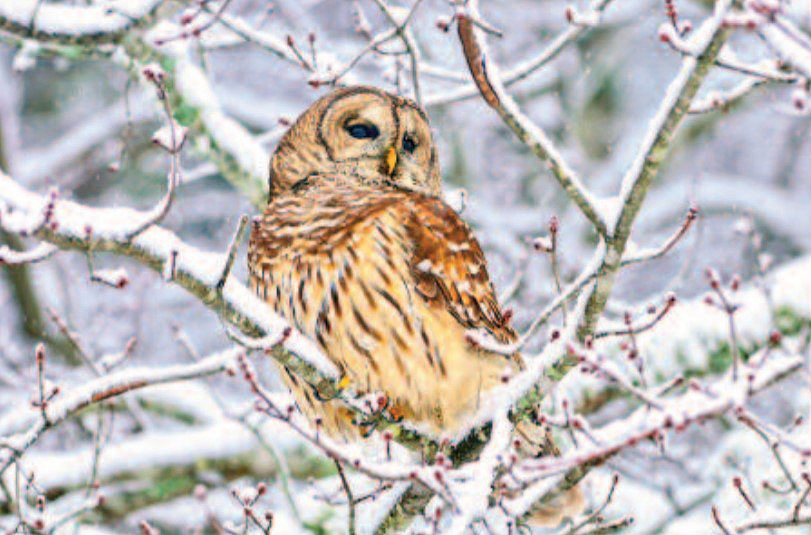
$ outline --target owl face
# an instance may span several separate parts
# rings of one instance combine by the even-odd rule
[[[312,177],[319,175],[370,186],[392,187],[434,195],[439,195],[440,181],[436,152],[426,116],[412,101],[370,87],[352,87],[339,89],[323,97],[303,113],[282,139],[271,162],[271,196],[287,190],[304,191]]]

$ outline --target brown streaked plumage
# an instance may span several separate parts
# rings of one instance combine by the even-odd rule
[[[424,112],[409,100],[368,87],[355,87],[334,91],[312,105],[282,138],[271,162],[270,203],[252,232],[249,260],[251,282],[256,292],[303,332],[317,341],[359,392],[383,391],[397,410],[413,422],[424,424],[436,433],[452,432],[463,416],[475,410],[482,393],[521,367],[519,355],[510,358],[473,348],[464,337],[467,328],[485,328],[500,341],[512,341],[516,335],[506,323],[494,295],[483,253],[467,225],[439,198],[440,182],[436,152]],[[286,380],[309,417],[322,416],[326,430],[352,437],[356,433],[345,413],[315,399],[311,393],[288,374]],[[352,137],[351,127],[366,126],[365,138]]]
[[[382,391],[410,420],[427,423],[436,432],[451,431],[462,415],[475,409],[481,392],[495,385],[503,374],[519,368],[517,360],[475,349],[465,339],[465,329],[484,327],[500,340],[509,341],[515,337],[496,303],[481,249],[465,224],[440,199],[419,193],[344,184],[339,177],[319,177],[304,196],[274,198],[252,233],[250,258],[252,286],[277,311],[318,342],[360,392]],[[312,416],[318,413],[321,405],[305,398],[302,408]],[[324,423],[342,433],[348,423],[329,417]]]
[[[249,249],[250,282],[255,291],[280,314],[318,343],[360,393],[383,391],[400,415],[437,435],[453,433],[477,407],[485,392],[523,366],[519,354],[507,357],[471,346],[464,334],[469,328],[484,329],[503,343],[516,339],[498,304],[487,271],[484,254],[468,226],[440,197],[440,177],[436,151],[424,112],[409,100],[369,87],[341,88],[321,98],[300,116],[279,143],[270,166],[270,203],[254,224]],[[350,438],[358,435],[347,409],[315,398],[312,388],[284,370],[282,375],[310,419],[320,418],[325,431]]]

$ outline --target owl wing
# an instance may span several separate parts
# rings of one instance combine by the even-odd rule
[[[506,342],[515,340],[515,332],[508,326],[497,300],[487,271],[485,257],[478,242],[465,222],[447,204],[436,198],[422,196],[411,199],[411,209],[405,227],[413,248],[410,264],[414,285],[420,296],[434,307],[443,307],[462,325],[469,329],[485,329],[499,341]]]
[[[452,431],[461,417],[476,408],[482,392],[500,382],[506,368],[518,369],[517,361],[470,346],[464,335],[469,328],[484,328],[499,340],[510,341],[515,336],[498,307],[480,246],[459,216],[439,199],[409,192],[332,185],[309,188],[304,194],[275,197],[253,229],[249,252],[251,283],[257,293],[303,332],[314,339],[360,392],[383,391],[407,419],[426,423],[436,431]],[[312,398],[291,374],[285,379],[310,417],[322,416],[341,430],[341,424],[326,404]]]

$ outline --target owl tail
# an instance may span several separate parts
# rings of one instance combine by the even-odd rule
[[[572,518],[581,513],[585,507],[585,499],[579,486],[575,486],[543,504],[537,503],[528,511],[527,522],[536,527],[556,527],[567,517]],[[519,454],[527,457],[558,456],[560,452],[548,430],[538,425],[528,421],[522,421],[517,424],[515,429],[516,437],[520,439]]]

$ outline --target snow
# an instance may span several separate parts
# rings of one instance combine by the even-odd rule
[[[191,58],[189,41],[182,39],[173,39],[183,32],[183,28],[163,20],[149,31],[147,41],[152,42],[158,51],[169,55],[176,61],[173,74],[177,88],[189,105],[198,109],[207,133],[218,146],[236,159],[240,167],[257,180],[264,183],[268,172],[270,156],[266,149],[240,124],[225,114],[208,77],[198,65]]]
[[[731,0],[722,0],[715,3],[714,13],[712,17],[707,18],[692,35],[685,45],[690,55],[683,58],[679,71],[665,91],[656,114],[651,118],[640,144],[641,148],[622,179],[619,196],[623,203],[629,198],[638,181],[643,175],[643,168],[646,162],[660,163],[665,153],[654,153],[654,148],[659,139],[660,132],[674,113],[680,111],[675,109],[688,82],[694,74],[698,62],[695,56],[704,52],[721,26],[724,17],[731,5]],[[678,125],[671,125],[672,130]]]
[[[131,25],[133,20],[142,18],[160,4],[160,0],[108,0],[103,3],[87,5],[73,5],[44,3],[39,0],[15,0],[11,2],[0,2],[0,16],[25,27],[32,23],[39,32],[76,37],[119,31]]]
[[[775,48],[782,59],[796,68],[806,77],[811,77],[811,49],[808,48],[811,41],[807,36],[803,37],[797,37],[803,35],[801,31],[795,28],[790,21],[784,19],[778,24],[766,24],[762,25],[759,31],[764,38],[768,41],[771,46]]]
[[[169,124],[165,125],[153,134],[152,141],[170,153],[175,153],[181,149],[187,138],[188,132],[188,128],[184,127],[174,120]]]
[[[226,255],[204,252],[183,242],[174,233],[153,225],[146,229],[132,240],[133,247],[143,251],[150,257],[160,259],[167,266],[170,258],[175,257],[175,272],[185,272],[211,288],[219,281]],[[58,200],[54,207],[53,219],[59,222],[58,233],[64,237],[85,238],[87,228],[91,228],[93,237],[125,242],[134,228],[138,228],[143,217],[139,212],[126,208],[97,208],[85,207],[66,200]],[[228,302],[236,304],[241,312],[267,332],[280,336],[290,325],[280,317],[269,310],[268,306],[247,288],[230,276],[223,287],[223,294]],[[0,174],[0,200],[19,209],[11,214],[23,219],[19,225],[35,226],[47,200],[26,190],[4,175]],[[338,370],[316,345],[297,331],[293,330],[284,345],[298,355],[302,355],[318,370],[327,377],[338,378]],[[9,223],[8,217],[3,217],[4,226]]]

